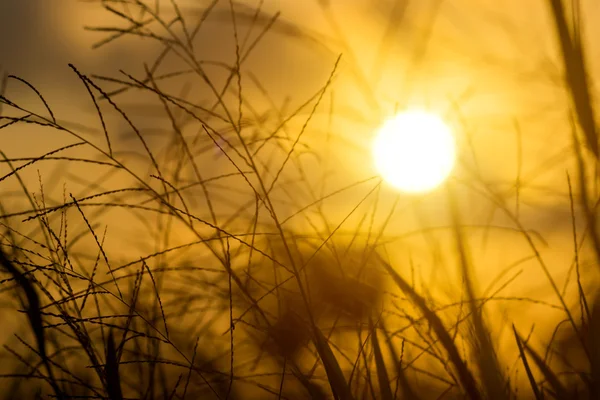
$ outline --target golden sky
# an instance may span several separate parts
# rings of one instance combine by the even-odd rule
[[[547,4],[543,1],[523,0],[412,0],[404,12],[394,10],[392,0],[330,0],[330,17],[313,0],[265,0],[264,11],[268,15],[281,11],[280,20],[244,65],[246,70],[259,78],[278,105],[290,97],[289,111],[318,91],[328,79],[338,55],[342,54],[339,77],[334,86],[337,111],[335,138],[337,152],[334,163],[338,168],[330,188],[338,187],[370,177],[375,171],[364,154],[382,117],[392,112],[397,104],[426,106],[446,116],[455,129],[463,162],[480,173],[481,179],[508,193],[520,168],[523,180],[521,212],[523,222],[545,234],[550,246],[544,250],[554,272],[560,273],[570,261],[570,226],[565,171],[570,167],[567,101],[561,83],[559,54]],[[117,76],[119,68],[138,75],[143,61],[152,61],[158,49],[150,40],[121,40],[92,51],[91,46],[106,35],[83,30],[84,26],[112,25],[115,20],[94,4],[65,0],[0,1],[0,68],[31,81],[46,97],[61,119],[97,126],[98,121],[84,88],[67,64],[72,62],[84,73]],[[198,46],[204,59],[233,60],[235,50],[227,1],[220,1],[204,29]],[[484,265],[477,271],[487,284],[496,275],[487,273],[522,257],[529,251],[513,233],[503,231],[489,239],[489,246],[476,246],[473,257]],[[390,228],[390,234],[410,232],[421,217],[430,226],[444,219],[443,192],[422,197],[417,207],[411,199],[402,198],[396,226]],[[40,154],[54,147],[56,138],[33,130],[13,130],[19,134],[0,133],[0,147],[11,157]],[[465,189],[459,191],[471,225],[507,224],[506,218],[490,213],[490,207],[475,193]],[[333,198],[330,203],[334,220],[343,217],[366,191],[364,187],[350,195]],[[582,18],[588,38],[598,37],[599,29],[593,22],[599,13],[597,1],[582,1]],[[9,98],[36,101],[26,87],[11,81],[8,91]],[[314,132],[306,140],[312,144],[322,143],[327,115],[316,118]],[[397,196],[385,186],[381,193],[381,220]],[[193,5],[209,1],[180,1],[184,15],[198,16]],[[251,84],[247,96],[255,96],[258,108],[269,104]],[[595,46],[589,43],[590,71],[598,65]],[[235,6],[246,15],[258,2],[246,1]],[[247,32],[248,24],[240,18],[240,32]],[[484,243],[480,234],[473,235],[474,244]],[[466,179],[473,178],[464,168],[458,172]],[[535,269],[523,284],[540,274]],[[124,123],[115,122],[115,127],[126,131]],[[309,166],[309,171],[319,173],[318,165]],[[506,194],[507,201],[515,203],[515,196]],[[399,21],[389,23],[395,11]],[[374,110],[371,99],[376,99],[379,109]],[[292,124],[296,128],[302,125],[303,119]],[[468,147],[472,140],[474,159]]]

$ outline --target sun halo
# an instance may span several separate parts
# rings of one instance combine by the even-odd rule
[[[402,192],[415,193],[421,193],[433,190],[446,180],[452,171],[455,160],[455,144],[453,135],[447,124],[435,114],[421,110],[409,110],[397,114],[383,123],[373,143],[373,156],[376,168],[386,182]]]

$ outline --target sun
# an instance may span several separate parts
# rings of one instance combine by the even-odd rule
[[[375,165],[378,171],[388,183],[403,192],[416,193],[431,191],[447,179],[453,168],[455,161],[455,143],[451,129],[437,115],[421,110],[412,110],[399,113],[386,121],[381,127],[373,144],[373,154]]]

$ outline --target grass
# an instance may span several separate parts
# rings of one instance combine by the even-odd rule
[[[406,13],[406,2],[395,0],[370,78],[362,71],[361,58],[344,35],[329,2],[316,1],[334,37],[323,36],[267,10],[261,1],[254,7],[214,0],[190,15],[175,1],[98,1],[98,7],[121,22],[116,26],[87,27],[104,35],[95,48],[127,36],[155,42],[161,53],[138,74],[122,71],[115,77],[91,75],[74,65],[68,65],[86,93],[98,127],[91,128],[60,120],[43,93],[25,79],[8,74],[0,86],[0,129],[6,136],[21,126],[50,131],[60,144],[43,154],[18,159],[2,152],[1,247],[3,317],[15,332],[4,342],[1,374],[4,398],[196,399],[201,398],[427,399],[432,398],[506,399],[595,399],[600,395],[599,296],[593,283],[600,263],[600,237],[597,231],[597,132],[579,2],[547,1],[547,9],[553,22],[571,108],[573,168],[566,175],[574,262],[564,266],[566,281],[562,289],[539,248],[543,238],[522,222],[520,170],[509,192],[487,182],[481,172],[461,159],[462,177],[458,175],[439,192],[449,220],[441,235],[428,225],[423,199],[389,199],[378,176],[344,184],[335,158],[336,120],[376,120],[385,111],[375,89],[382,77],[389,45]],[[308,99],[278,102],[258,75],[244,67],[268,37],[293,39],[332,56],[328,76]],[[494,277],[486,290],[476,277],[473,228],[484,231],[484,241],[496,229],[516,233],[510,244],[524,243],[528,253]],[[202,32],[211,20],[226,21],[231,27],[231,62],[201,58]],[[501,296],[522,275],[524,262],[534,263],[553,300],[539,299],[531,293]],[[505,227],[469,225],[464,188],[510,223]],[[525,306],[553,314],[538,313],[539,323],[553,323],[550,335],[513,321]],[[401,209],[411,211],[421,226],[399,238],[388,233]],[[336,93],[352,81],[367,111],[345,110]],[[34,104],[19,104],[10,97],[12,85],[23,85],[40,100]],[[430,258],[418,258],[419,246],[410,246],[412,235],[434,248]],[[424,259],[434,263],[429,279],[419,269]],[[441,273],[448,284],[436,285]],[[58,166],[48,179],[51,163]],[[504,325],[513,329],[501,336]],[[516,212],[509,204],[516,197]],[[125,125],[126,137],[117,133]]]

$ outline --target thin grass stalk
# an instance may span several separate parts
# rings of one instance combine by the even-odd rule
[[[383,319],[380,323],[382,327],[391,356],[394,364],[402,395],[401,398],[408,399],[419,400],[419,396],[415,393],[410,384],[407,377],[404,369],[402,366],[402,360],[398,356],[396,349],[393,344],[386,328]],[[404,350],[404,342],[402,345],[402,353]]]

